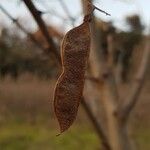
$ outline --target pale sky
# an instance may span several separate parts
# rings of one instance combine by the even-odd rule
[[[95,0],[94,3],[96,6],[110,13],[111,15],[110,17],[106,16],[103,14],[97,11],[95,13],[96,15],[104,20],[112,20],[117,27],[125,29],[126,27],[124,20],[124,18],[128,15],[134,14],[138,14],[142,17],[142,21],[144,25],[148,26],[150,23],[150,0]],[[27,9],[23,3],[20,4],[15,2],[18,0],[0,0],[0,5],[1,5],[7,9],[11,15],[15,17],[16,18],[20,18],[21,22],[26,26],[31,29],[36,29],[36,25],[34,21],[32,19],[30,14]],[[39,0],[39,1],[43,3],[43,5],[39,5],[41,4],[35,0],[34,1],[36,5],[36,6],[42,10],[46,10],[44,9],[48,6],[49,10],[53,10],[59,14],[59,15],[64,17],[67,18],[59,2],[56,0]],[[81,9],[80,0],[63,0],[66,4],[70,12],[70,15],[78,18],[78,20],[76,24],[78,24],[81,22],[82,16],[80,15],[82,10]],[[43,17],[46,21],[47,22],[56,26],[60,28],[65,28],[61,30],[67,30],[72,27],[71,26],[68,21],[65,25],[58,17],[56,17],[51,14],[45,14]],[[0,10],[0,23],[7,22],[8,24],[12,24],[2,12]],[[46,6],[45,5],[44,7],[44,1],[48,2],[47,3]]]

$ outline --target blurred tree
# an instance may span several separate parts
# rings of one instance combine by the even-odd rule
[[[143,31],[144,27],[144,26],[141,21],[140,17],[137,15],[134,15],[126,17],[126,21],[130,27],[131,32],[132,31],[141,33]]]
[[[51,77],[56,75],[57,69],[55,66],[55,58],[51,57],[53,58],[51,60],[47,59],[44,55],[41,55],[41,53],[38,53],[39,50],[25,38],[20,37],[15,30],[12,32],[13,34],[10,33],[9,30],[4,28],[2,31],[2,33],[0,39],[0,73],[1,77],[4,77],[9,74],[10,75],[15,79],[21,74],[25,72],[29,72],[41,77]]]
[[[134,16],[128,16],[126,19],[127,22],[130,27],[130,31],[126,32],[122,31],[123,32],[118,33],[118,39],[120,42],[120,50],[119,57],[121,58],[117,59],[120,61],[122,68],[121,75],[122,81],[124,81],[126,82],[128,79],[129,81],[130,69],[132,65],[132,61],[134,56],[133,55],[135,47],[136,46],[141,42],[142,38],[143,37],[142,32],[144,28],[144,26],[142,25],[140,17],[136,15],[132,15]]]

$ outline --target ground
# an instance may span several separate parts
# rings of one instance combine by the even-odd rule
[[[0,81],[0,150],[58,150],[75,150],[79,149],[90,150],[100,150],[100,141],[97,136],[92,126],[81,107],[80,108],[79,113],[74,125],[65,133],[59,136],[57,136],[59,129],[56,118],[54,116],[52,105],[52,95],[55,81],[43,80],[35,77],[29,76],[25,76],[16,81],[9,78]],[[149,109],[150,103],[148,99],[150,95],[149,88],[145,88],[142,92],[139,103],[137,105],[135,110],[131,117],[132,126],[132,130],[131,135],[134,140],[137,147],[141,150],[150,150],[150,128],[149,117],[150,111]]]

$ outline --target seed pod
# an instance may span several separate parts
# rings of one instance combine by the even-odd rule
[[[72,124],[76,117],[78,109],[78,107],[82,97],[84,85],[85,75],[85,71],[87,66],[87,62],[89,54],[90,48],[90,35],[89,20],[87,16],[86,16],[84,21],[80,26],[76,27],[68,32],[67,33],[64,38],[62,42],[61,50],[62,66],[62,72],[56,84],[54,96],[54,110],[60,126],[60,131],[61,133],[68,129]]]

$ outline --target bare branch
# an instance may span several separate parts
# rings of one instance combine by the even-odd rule
[[[144,83],[144,79],[146,74],[146,72],[148,65],[149,58],[150,52],[150,44],[148,38],[146,44],[143,54],[143,55],[140,66],[139,65],[139,69],[135,78],[134,81],[133,85],[131,89],[132,89],[131,93],[128,99],[121,109],[118,115],[120,115],[120,116],[123,120],[127,121],[127,120],[129,117],[130,112],[132,111],[138,100],[138,98],[139,96]]]
[[[52,51],[55,55],[59,62],[60,62],[60,56],[56,46],[53,40],[49,35],[47,28],[42,18],[41,19],[41,14],[39,12],[36,8],[31,0],[23,0],[25,4],[29,10],[36,21],[47,42],[49,45],[49,51]]]

